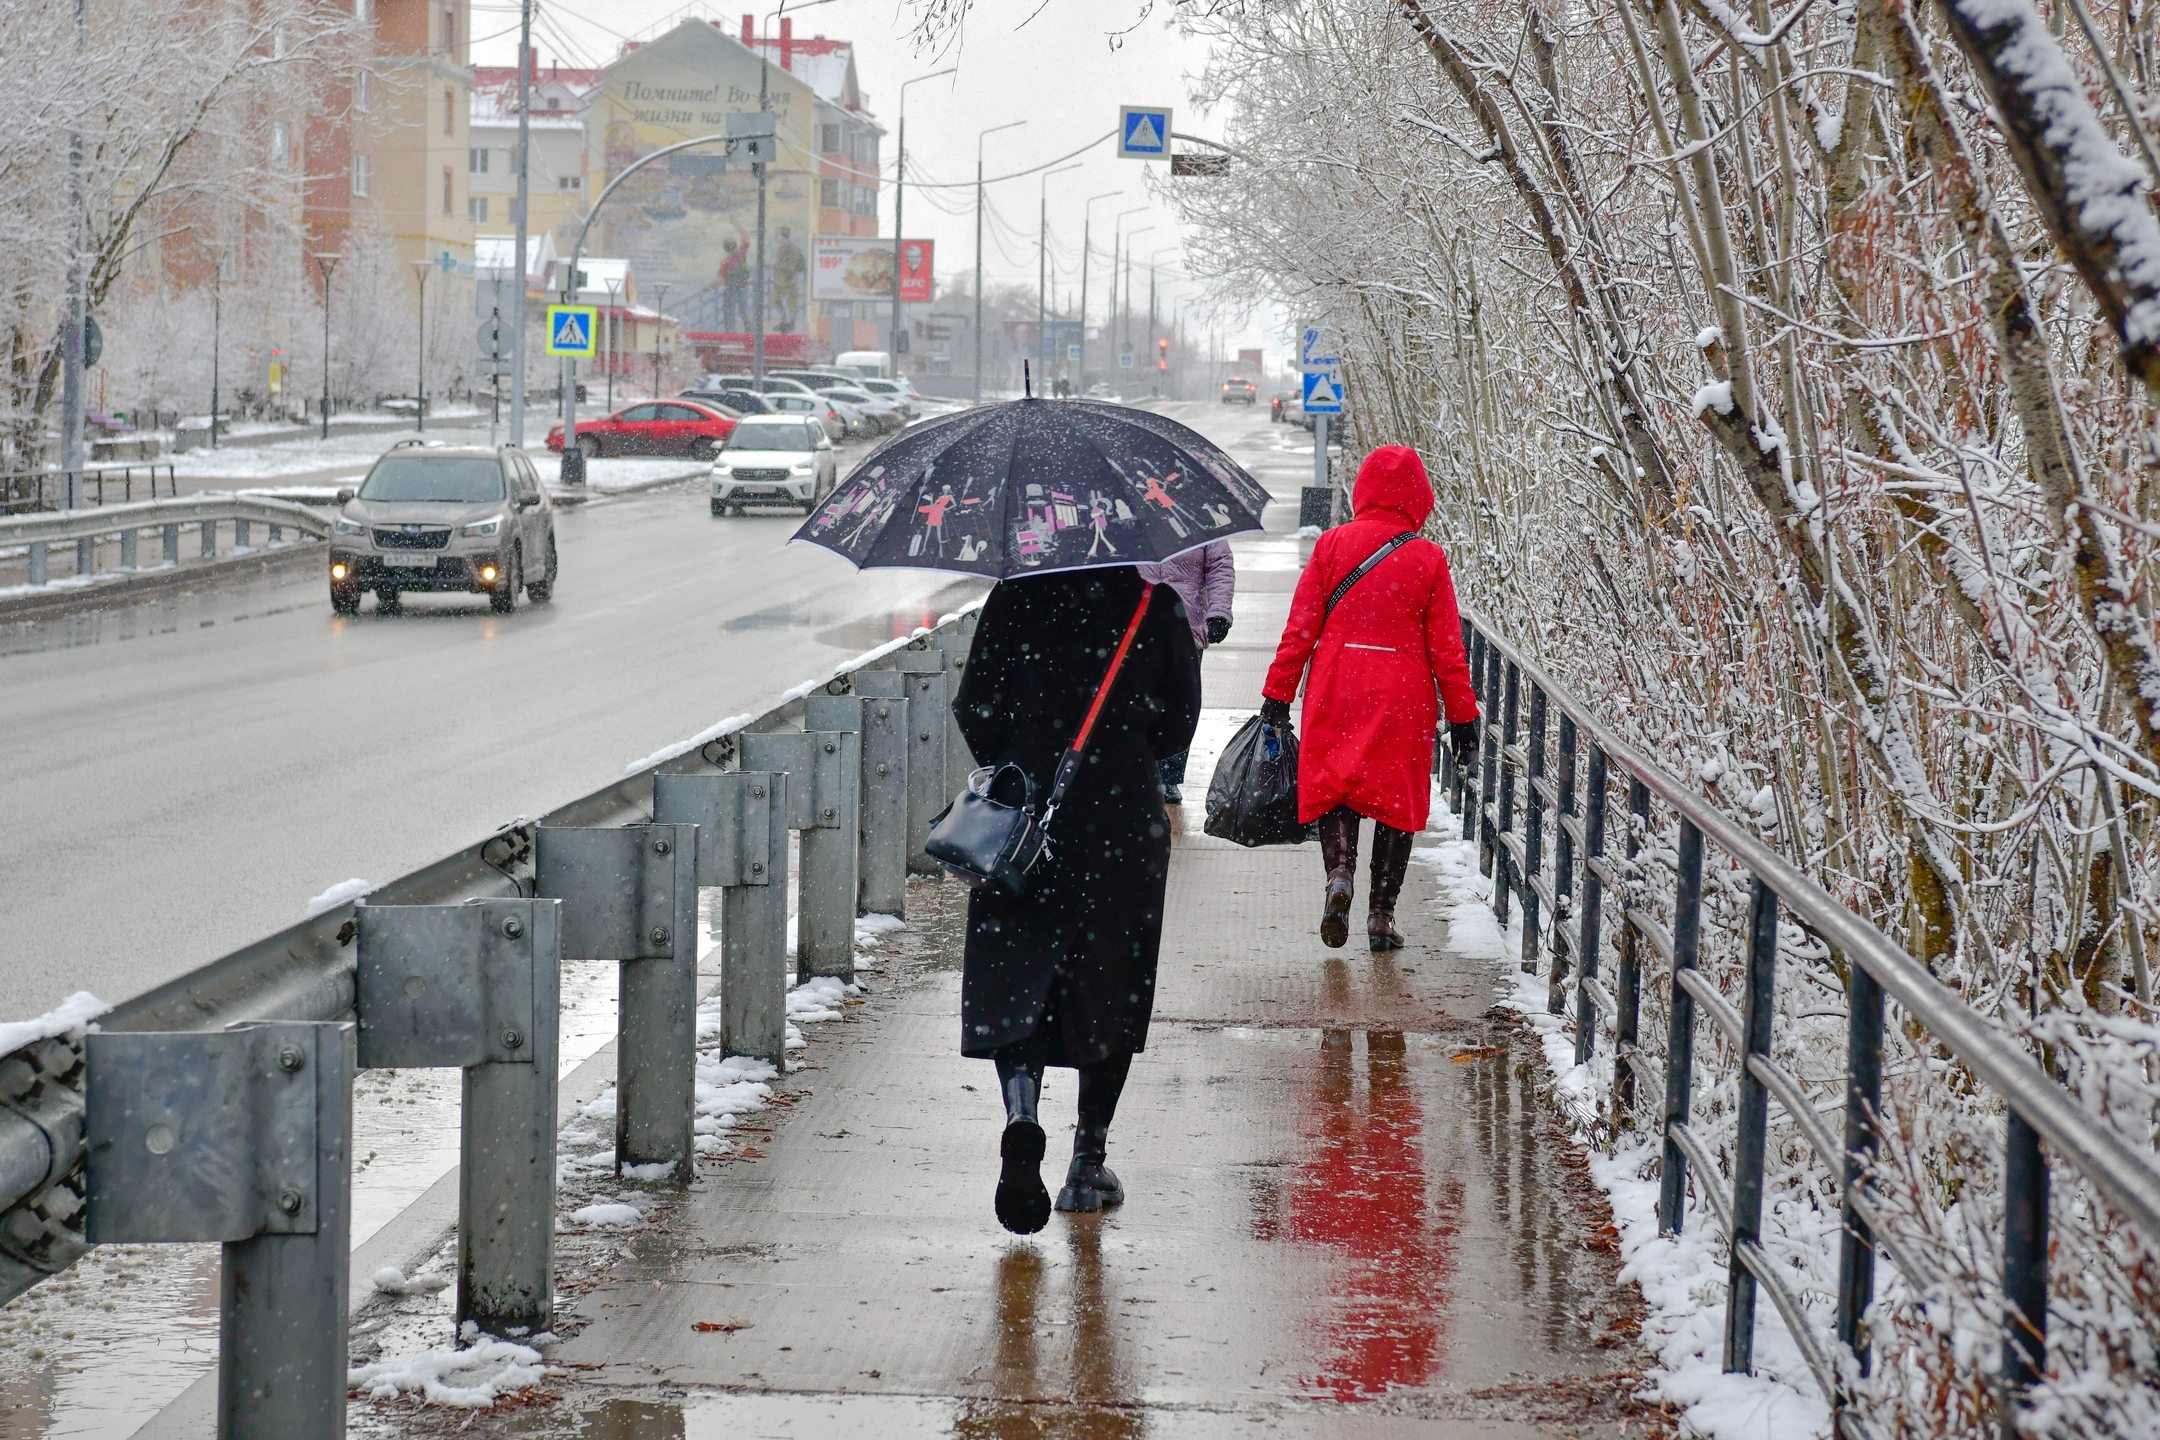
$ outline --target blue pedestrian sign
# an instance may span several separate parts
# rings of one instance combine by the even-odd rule
[[[1343,392],[1339,371],[1333,369],[1310,370],[1303,374],[1303,389],[1302,410],[1308,414],[1340,414],[1343,410]]]
[[[551,305],[547,309],[547,354],[557,357],[590,358],[596,355],[597,309],[591,306]]]
[[[1118,154],[1120,158],[1155,160],[1168,158],[1171,133],[1171,112],[1170,107],[1122,106],[1120,116]]]

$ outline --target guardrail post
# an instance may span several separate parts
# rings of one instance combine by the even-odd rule
[[[351,1134],[355,1033],[351,1023],[244,1023],[219,1032],[95,1032],[86,1037],[86,1235],[91,1244],[222,1242],[218,1423],[219,1440],[341,1440],[345,1433],[350,1222]]]
[[[1641,937],[1633,925],[1623,922],[1619,936],[1620,966],[1616,996],[1615,1070],[1613,1120],[1615,1131],[1631,1128],[1635,1103],[1635,1070],[1629,1055],[1639,1047],[1640,978]],[[1632,878],[1635,860],[1648,827],[1648,789],[1641,780],[1630,775],[1628,787],[1628,817],[1625,852]],[[1629,892],[1621,896],[1623,915],[1640,883],[1629,878]],[[1593,764],[1606,760],[1602,750],[1593,751]]]
[[[42,586],[48,583],[48,550],[47,543],[43,541],[30,541],[28,547],[29,584],[36,586]]]
[[[1871,1346],[1864,1317],[1874,1298],[1875,1249],[1871,1230],[1854,1200],[1865,1183],[1880,1145],[1879,1116],[1884,1025],[1884,991],[1872,975],[1848,956],[1849,1004],[1846,1110],[1841,1190],[1843,1219],[1840,1241],[1837,1335],[1855,1356],[1860,1376],[1871,1374]]]
[[[739,736],[744,770],[787,773],[786,825],[802,833],[797,913],[797,979],[831,975],[852,981],[859,819],[860,734],[804,731],[748,733]]]
[[[1535,884],[1543,872],[1543,827],[1544,799],[1537,782],[1545,775],[1546,696],[1541,686],[1530,684],[1530,711],[1526,743],[1527,775],[1524,787],[1524,855],[1521,899],[1524,931],[1520,962],[1524,973],[1536,974],[1542,939],[1542,908]],[[1558,1014],[1548,996],[1548,1009]]]
[[[1565,924],[1574,892],[1575,839],[1564,820],[1576,815],[1576,728],[1572,717],[1562,710],[1558,731],[1555,762],[1557,776],[1554,815],[1555,841],[1555,862],[1553,867],[1552,964],[1548,996],[1548,1013],[1564,1014],[1571,941]],[[1578,958],[1573,966],[1579,978],[1582,966]]]
[[[1769,1058],[1775,995],[1778,897],[1759,876],[1752,879],[1747,941],[1747,969],[1742,1011],[1743,1047],[1738,1078],[1738,1104],[1733,1186],[1733,1226],[1729,1238],[1728,1303],[1723,1368],[1728,1373],[1751,1373],[1758,1277],[1741,1259],[1742,1247],[1760,1245],[1768,1091],[1750,1067],[1754,1057]]]
[[[944,793],[948,800],[965,787],[976,762],[961,731],[956,713],[948,702],[946,714]],[[964,679],[966,666],[972,647],[972,630],[965,634],[955,631],[934,631],[928,638],[933,647],[946,655],[948,700],[955,698]]]
[[[1597,1024],[1597,1009],[1588,984],[1599,975],[1603,882],[1595,867],[1604,856],[1608,790],[1608,759],[1602,745],[1590,746],[1585,775],[1582,899],[1575,949],[1577,976],[1577,1027],[1575,1061],[1585,1065],[1593,1056]],[[1616,1044],[1614,1076],[1616,1089],[1622,1073],[1631,1068]]]
[[[951,801],[953,792],[946,790],[945,740],[948,732],[950,703],[945,653],[927,647],[922,650],[904,650],[897,653],[899,672],[904,676],[907,690],[909,747],[907,761],[908,803],[907,867],[910,873],[936,875],[941,869],[923,850],[933,818]]]
[[[909,747],[907,677],[893,670],[863,670],[853,676],[853,692],[862,699],[862,767],[860,785],[862,844],[858,864],[859,912],[904,915],[909,836]]]
[[[200,551],[202,558],[213,558],[216,553],[216,521],[206,520],[200,523]]]
[[[277,524],[269,524],[267,528],[267,543],[272,546],[280,544],[283,539],[283,527]]]
[[[722,889],[718,933],[721,939],[722,1054],[749,1056],[784,1069],[788,839],[785,774],[740,772],[654,776],[654,815],[661,822],[697,825],[695,883]]]
[[[180,527],[176,522],[162,527],[162,557],[165,564],[171,566],[177,566],[179,559],[179,537]]]
[[[619,827],[536,827],[535,849],[536,894],[563,901],[558,933],[563,958],[619,961],[616,1145],[616,1167],[667,1165],[669,1182],[684,1185],[692,1178],[696,1019],[697,831],[693,825],[656,824]]]
[[[1494,910],[1503,934],[1509,921],[1510,906],[1517,881],[1507,848],[1498,842],[1498,837],[1511,833],[1514,823],[1515,775],[1504,752],[1516,743],[1518,733],[1519,669],[1513,662],[1507,662],[1504,671],[1504,690],[1502,700],[1502,731],[1498,748],[1494,756],[1498,787],[1497,819],[1494,830]],[[1534,958],[1528,963],[1534,968]]]
[[[234,542],[236,550],[248,548],[250,542],[251,528],[251,522],[244,519],[234,520],[234,527],[235,537]]]
[[[1476,813],[1469,801],[1475,786],[1475,762],[1471,767],[1454,766],[1453,771],[1452,799],[1457,813],[1462,819],[1462,838],[1467,841],[1475,836]],[[1482,636],[1466,618],[1461,622],[1465,654],[1469,662],[1469,671],[1474,695],[1479,699],[1481,720],[1488,717],[1483,703],[1481,659]]]
[[[138,530],[131,526],[120,531],[120,563],[123,569],[131,571],[138,568]]]
[[[1498,671],[1500,660],[1498,648],[1482,643],[1484,681],[1480,696],[1482,713],[1486,717],[1481,729],[1478,806],[1476,812],[1480,847],[1480,874],[1490,877],[1495,873],[1495,840],[1494,811],[1501,740],[1495,712],[1499,690]]]
[[[863,676],[852,676],[850,695],[806,697],[805,728],[819,733],[853,733],[858,757],[855,785],[856,837],[855,872],[856,880],[855,915],[872,914],[870,871],[889,856],[892,875],[883,879],[888,886],[897,883],[904,892],[904,863],[905,781],[895,785],[894,759],[904,767],[904,729],[894,723],[892,698],[874,699],[860,692],[852,683]],[[890,800],[899,802],[899,822],[876,835],[872,823],[873,796],[880,788],[891,790]],[[874,726],[884,755],[875,761],[871,754]],[[897,902],[889,913],[900,913]],[[880,895],[880,899],[894,901],[895,897]]]
[[[1679,823],[1678,866],[1673,937],[1673,971],[1663,1108],[1664,1129],[1659,1218],[1661,1234],[1680,1234],[1685,1218],[1686,1168],[1685,1155],[1671,1133],[1673,1126],[1688,1124],[1691,1109],[1693,1028],[1693,998],[1677,981],[1681,971],[1695,969],[1699,952],[1701,880],[1703,838],[1699,829],[1683,817]],[[1712,1183],[1716,1177],[1706,1176],[1703,1183]]]
[[[2007,1116],[2004,1185],[2005,1227],[2003,1254],[2003,1293],[2008,1304],[2002,1362],[2005,1385],[2002,1398],[2001,1433],[2008,1440],[2020,1433],[2014,1417],[2023,1393],[2046,1373],[2046,1330],[2049,1173],[2040,1135],[2013,1106]]]
[[[355,993],[360,1068],[458,1067],[463,1070],[457,1319],[496,1335],[535,1334],[551,1326],[559,1011],[559,901],[516,898],[461,905],[404,906],[358,904]]]
[[[83,537],[76,540],[75,571],[76,576],[87,576],[95,573],[96,552],[97,546],[95,537]]]

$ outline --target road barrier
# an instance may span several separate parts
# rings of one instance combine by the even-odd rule
[[[232,524],[236,549],[250,546],[252,524],[266,525],[270,544],[282,543],[286,528],[318,540],[329,537],[331,520],[327,513],[297,503],[256,496],[207,493],[197,495],[64,510],[0,516],[0,546],[26,545],[28,549],[29,584],[48,584],[48,546],[73,541],[76,546],[75,574],[88,575],[94,568],[96,547],[106,536],[119,536],[122,569],[136,569],[139,536],[150,529],[162,531],[164,565],[179,564],[182,527],[193,525],[199,530],[201,558],[215,557],[219,525]]]
[[[78,504],[102,506],[115,495],[121,503],[135,501],[134,489],[145,489],[145,499],[156,500],[161,488],[168,497],[178,495],[174,465],[166,462],[143,462],[77,469],[0,472],[0,514],[57,510],[67,502],[71,478]]]
[[[1485,722],[1478,763],[1462,770],[1439,745],[1439,775],[1494,882],[1494,910],[1503,927],[1519,904],[1524,969],[1550,958],[1549,1010],[1564,1015],[1572,999],[1577,1065],[1589,1062],[1605,1021],[1617,1051],[1609,1103],[1622,1125],[1646,1106],[1662,1136],[1659,1229],[1676,1235],[1687,1222],[1689,1175],[1726,1236],[1729,1294],[1722,1363],[1729,1373],[1752,1369],[1757,1296],[1770,1297],[1848,1437],[1883,1433],[1858,1407],[1854,1382],[1871,1369],[1865,1316],[1874,1297],[1877,1247],[1921,1290],[1937,1280],[1936,1268],[1888,1229],[1869,1177],[1878,1151],[1886,995],[2001,1102],[2005,1112],[2005,1232],[2002,1239],[2004,1434],[2021,1395],[2045,1372],[2049,1165],[2042,1141],[2147,1237],[2160,1237],[2160,1166],[2088,1114],[2012,1037],[1946,987],[1885,935],[1757,840],[1745,827],[1629,746],[1481,617],[1464,611],[1463,634]],[[1762,1247],[1768,1102],[1772,1096],[1838,1182],[1843,1217],[1834,1336],[1823,1335]],[[1847,963],[1849,998],[1843,1144],[1832,1137],[1793,1071],[1771,1057],[1780,909],[1790,913]],[[1704,843],[1710,842],[1750,876],[1743,994],[1736,1006],[1701,970]],[[1736,1135],[1729,1175],[1690,1116],[1697,1088],[1694,1047],[1698,1008],[1740,1054]],[[1637,855],[1653,836],[1653,798],[1677,825],[1671,928],[1654,915]],[[1642,1046],[1638,1018],[1647,960],[1669,966],[1672,1001],[1662,1057]],[[1608,989],[1599,973],[1606,896],[1619,908],[1617,984]],[[1625,786],[1620,863],[1607,849],[1612,788]]]
[[[460,851],[116,1006],[83,1041],[46,1038],[0,1058],[0,1302],[19,1294],[100,1243],[222,1242],[219,1436],[319,1440],[345,1433],[353,1082],[359,1068],[453,1066],[464,1070],[456,1316],[494,1334],[538,1333],[552,1318],[560,962],[581,957],[619,962],[617,1168],[646,1183],[684,1185],[693,1177],[698,888],[721,888],[723,1049],[784,1066],[789,830],[801,831],[799,974],[850,976],[856,913],[899,913],[913,832],[914,756],[930,756],[930,784],[946,787],[947,669],[964,659],[976,618],[972,609],[854,661],[826,683],[533,821],[521,820]]]

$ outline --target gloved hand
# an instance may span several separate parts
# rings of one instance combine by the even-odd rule
[[[1208,641],[1211,645],[1222,643],[1231,630],[1231,620],[1227,617],[1208,617],[1205,624]]]
[[[1265,698],[1260,708],[1260,716],[1263,723],[1280,728],[1287,728],[1291,722],[1288,702]]]
[[[1477,721],[1458,723],[1450,722],[1448,727],[1450,748],[1455,765],[1461,769],[1469,769],[1477,764],[1480,729]]]

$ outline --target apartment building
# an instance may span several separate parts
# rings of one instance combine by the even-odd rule
[[[604,71],[539,65],[536,55],[530,82],[532,108],[529,235],[552,235],[558,246],[567,251],[586,212],[593,145],[586,125],[590,101],[602,83]],[[518,75],[513,67],[475,67],[466,170],[469,215],[477,234],[514,233],[515,157],[518,129]]]

